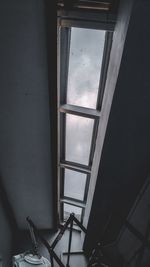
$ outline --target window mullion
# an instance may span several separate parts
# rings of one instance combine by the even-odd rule
[[[94,123],[93,132],[91,146],[89,160],[89,166],[92,166],[93,159],[95,150],[96,142],[97,138],[97,134],[99,122],[99,120],[95,120]]]
[[[90,175],[87,175],[86,186],[85,185],[84,199],[85,204],[87,200],[87,198],[88,192],[90,180]]]
[[[68,79],[69,60],[70,43],[71,33],[71,29],[67,27],[65,27],[61,29],[60,36],[60,47],[61,51],[60,60],[60,104],[65,103],[66,103],[66,97],[67,91],[66,91]]]
[[[101,73],[100,75],[99,88],[97,102],[97,110],[101,110],[103,98],[105,86],[106,79],[107,77],[107,73],[108,65],[109,61],[110,53],[112,42],[113,33],[111,32],[106,32],[105,35],[105,41],[103,57],[102,64]]]
[[[91,172],[91,168],[87,166],[82,165],[77,163],[65,161],[61,162],[63,161],[60,162],[60,167],[62,168],[66,168],[76,171],[87,174],[90,174]]]
[[[67,104],[63,104],[65,105],[61,105],[59,109],[60,112],[63,113],[71,114],[83,117],[95,119],[99,119],[100,117],[100,112],[97,110],[92,109],[78,106]]]
[[[64,196],[61,197],[60,200],[65,202],[66,200],[68,204],[69,202],[71,205],[73,200],[73,203],[76,203],[76,205],[84,204],[85,206],[86,203],[83,199],[83,201],[72,197],[68,197],[64,195]]]
[[[73,200],[65,198],[60,198],[60,202],[63,203],[65,203],[76,207],[85,208],[85,204],[81,201],[77,201],[73,199]]]
[[[114,23],[107,23],[103,22],[95,21],[92,22],[87,19],[83,20],[78,20],[65,18],[61,18],[60,20],[60,24],[62,28],[67,27],[85,28],[89,29],[104,30],[113,31],[114,29]]]

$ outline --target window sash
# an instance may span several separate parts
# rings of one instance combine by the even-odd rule
[[[67,92],[68,75],[69,65],[70,47],[71,31],[71,27],[78,27],[72,24],[70,26],[61,26],[60,28],[59,35],[60,48],[59,46],[60,52],[59,50],[60,57],[59,80],[60,78],[59,99],[60,106],[66,104]],[[104,49],[102,62],[101,71],[100,75],[98,92],[96,109],[99,110],[101,109],[101,104],[103,97],[104,90],[106,78],[109,59],[112,41],[113,35],[113,31],[110,31],[105,28],[103,29],[99,27],[98,30],[106,30],[105,35]],[[80,25],[79,27],[82,28],[94,29],[90,24],[90,27],[85,27],[85,25]]]
[[[63,199],[77,202],[79,205],[79,203],[82,204],[86,204],[87,197],[89,185],[90,179],[90,174],[85,173],[86,177],[85,187],[83,196],[83,200],[78,199],[73,197],[67,196],[65,196],[64,191],[65,187],[64,189],[65,179],[65,170],[69,169],[68,170],[70,169],[68,168],[61,168],[60,166],[60,186],[61,190],[60,194],[60,198]],[[80,173],[82,172],[76,171],[74,172],[78,172]]]
[[[93,159],[96,142],[97,131],[99,122],[98,116],[96,119],[93,119],[94,121],[92,133],[89,156],[89,159],[87,164],[81,164],[78,162],[74,162],[67,160],[66,159],[66,154],[65,156],[66,148],[66,115],[64,114],[71,114],[67,112],[60,112],[60,147],[60,163],[69,163],[74,165],[74,164],[81,167],[86,169],[87,167],[91,168],[92,163]],[[78,116],[80,114],[78,113],[74,113],[74,115]],[[79,117],[83,117],[85,116],[81,116]],[[89,118],[88,115],[87,118]]]
[[[63,221],[64,215],[63,203],[67,202],[68,204],[72,204],[72,201],[75,201],[73,205],[77,206],[81,204],[78,200],[72,198],[68,198],[64,197],[64,183],[63,176],[64,174],[62,170],[67,167],[73,170],[79,171],[87,173],[87,178],[85,194],[83,203],[86,204],[87,197],[89,186],[91,168],[93,159],[96,142],[98,124],[100,119],[100,112],[102,104],[106,78],[109,59],[111,47],[113,28],[111,24],[110,28],[105,26],[100,23],[87,23],[85,20],[82,24],[82,21],[66,20],[61,20],[60,18],[60,23],[58,27],[61,25],[59,40],[60,40],[59,47],[60,63],[58,67],[58,71],[59,75],[58,77],[59,81],[58,92],[58,109],[59,107],[58,116],[58,120],[59,130],[58,137],[60,145],[58,155],[59,166],[60,172],[59,178],[60,186],[60,212],[62,221]],[[106,30],[103,58],[102,62],[98,93],[98,99],[96,108],[99,113],[93,114],[90,109],[87,112],[86,108],[82,108],[82,113],[79,106],[73,112],[72,107],[66,107],[67,86],[68,76],[69,57],[70,43],[70,37],[71,27],[89,28],[94,29]],[[66,129],[65,117],[62,113],[70,113],[72,112],[76,115],[85,116],[86,118],[93,116],[94,122],[93,133],[90,152],[89,162],[88,166],[83,165],[78,163],[70,162],[65,161],[65,135]],[[83,219],[85,208],[86,207],[82,207],[81,222]]]
[[[69,217],[67,218],[65,218],[64,213],[64,204],[65,204],[69,205],[73,207],[73,206],[79,208],[77,207],[81,208],[81,218],[78,220],[82,223],[83,222],[84,212],[85,208],[78,206],[78,204],[76,205],[74,205],[64,201],[65,202],[61,202],[61,220],[62,222],[66,222]],[[76,213],[75,216],[76,218]]]

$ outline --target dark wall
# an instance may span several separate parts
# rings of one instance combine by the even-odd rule
[[[150,55],[149,51],[150,43],[149,31],[150,21],[150,5],[148,1],[140,1],[135,1],[132,11],[127,34],[117,83],[108,124],[99,170],[92,210],[88,226],[89,234],[87,238],[87,243],[90,247],[96,241],[103,239],[107,242],[115,240],[122,224],[119,214],[126,217],[130,210],[138,194],[140,189],[148,175],[150,170],[149,160],[150,158],[150,106],[150,86],[149,65]],[[110,218],[109,226],[104,234],[105,228]]]
[[[53,227],[53,209],[52,186],[51,159],[50,130],[49,94],[48,73],[47,42],[45,8],[45,0],[2,0],[0,3],[0,167],[1,177],[12,207],[17,223],[20,228],[26,228],[25,217],[29,215],[33,218],[39,228],[49,228]]]
[[[8,219],[4,208],[0,200],[0,256],[2,259],[2,263],[4,267],[9,267],[10,265],[12,249],[12,242],[13,242],[12,238],[11,223]]]
[[[150,240],[150,205],[150,175],[146,180],[146,181],[139,195],[136,200],[134,205],[128,217],[128,221],[144,236],[149,240]],[[141,266],[144,267],[148,267],[150,263],[150,256],[149,249],[147,248],[143,249],[143,255],[141,258],[141,253],[138,254],[138,257],[133,257],[136,252],[141,246],[141,242],[127,227],[123,227],[121,232],[117,241],[117,246],[120,253],[123,257],[125,261],[130,261],[132,257],[133,260],[129,266],[136,266],[135,262],[139,262],[139,267],[140,265],[140,260],[141,262]]]
[[[25,219],[27,215],[31,216],[38,228],[48,229],[52,228],[54,223],[53,216],[53,185],[51,159],[51,147],[50,143],[51,135],[51,115],[49,107],[49,80],[53,78],[54,64],[49,73],[48,68],[48,49],[53,50],[47,46],[46,12],[49,13],[44,0],[2,0],[0,3],[0,259],[2,255],[4,267],[10,266],[10,260],[11,256],[18,252],[20,247],[20,243],[23,242],[22,249],[26,247],[26,242],[28,243],[29,236],[22,237],[23,233],[20,229],[28,228]],[[53,32],[54,25],[49,24],[49,32]]]

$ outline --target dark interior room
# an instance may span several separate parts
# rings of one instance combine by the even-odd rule
[[[0,0],[0,267],[59,267],[150,267],[150,262],[150,74],[150,0],[7,0]]]

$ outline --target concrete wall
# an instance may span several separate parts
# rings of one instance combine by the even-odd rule
[[[0,257],[2,257],[4,267],[10,266],[10,258],[19,246],[18,239],[16,236],[20,234],[19,228],[21,229],[28,228],[25,220],[26,216],[30,215],[38,227],[48,229],[53,227],[53,208],[51,162],[50,129],[49,95],[48,72],[47,45],[46,20],[45,13],[45,0],[2,0],[0,3]]]
[[[45,0],[2,0],[0,3],[0,166],[1,178],[12,206],[19,228],[26,228],[25,219],[29,214],[37,224],[39,228],[51,228],[53,225],[53,208],[51,162],[50,127],[49,94],[48,75],[47,42],[45,8]]]
[[[12,250],[12,235],[11,226],[6,214],[6,213],[3,206],[2,205],[0,201],[0,256],[2,259],[2,267],[10,267],[11,256]]]

